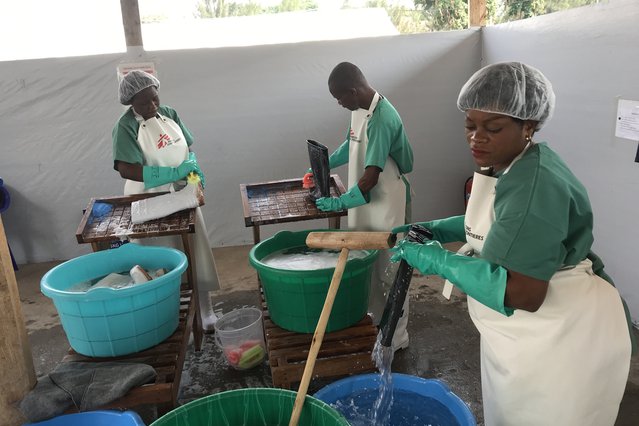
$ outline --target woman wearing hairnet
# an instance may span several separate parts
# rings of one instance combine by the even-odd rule
[[[119,85],[119,99],[122,104],[130,106],[117,122],[112,132],[114,169],[126,180],[124,190],[125,195],[149,192],[169,191],[176,182],[184,181],[189,172],[195,172],[200,175],[203,186],[205,182],[194,153],[190,152],[190,146],[193,142],[193,137],[181,120],[175,110],[168,106],[160,104],[158,92],[161,83],[157,78],[143,71],[135,70],[125,74]],[[212,331],[217,318],[212,309],[209,291],[219,289],[219,283],[215,264],[201,210],[197,208],[194,248],[198,295],[202,324],[205,331]],[[182,246],[175,238],[162,237],[162,245]]]
[[[476,72],[462,88],[457,102],[459,109],[465,112],[465,132],[472,156],[482,171],[475,174],[466,215],[420,223],[432,231],[435,239],[423,245],[402,241],[393,249],[395,260],[402,259],[425,274],[437,274],[447,279],[468,295],[468,312],[481,335],[481,376],[485,425],[614,425],[628,376],[632,344],[624,305],[610,278],[603,273],[603,263],[591,252],[593,216],[586,190],[555,152],[544,143],[533,142],[533,136],[552,116],[555,97],[550,83],[540,71],[520,62],[492,64]],[[472,258],[447,251],[440,244],[454,241],[467,241],[465,252],[473,253]],[[405,232],[405,227],[394,228],[393,232]]]

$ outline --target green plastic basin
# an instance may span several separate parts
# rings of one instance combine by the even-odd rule
[[[281,231],[272,237],[257,244],[250,252],[249,261],[259,274],[271,320],[280,327],[294,332],[307,333],[314,332],[325,301],[334,270],[330,268],[302,271],[273,268],[260,261],[267,256],[278,251],[306,246],[306,238],[309,232],[325,232],[329,230],[308,230],[296,232]],[[378,254],[376,250],[372,250],[364,258],[348,260],[325,332],[335,331],[349,327],[362,319],[367,314],[370,282],[373,264]]]
[[[297,392],[274,388],[250,388],[227,391],[207,396],[188,403],[166,414],[151,424],[152,426],[288,426]],[[306,426],[348,426],[349,424],[343,416],[327,404],[311,396],[306,396],[298,424]]]

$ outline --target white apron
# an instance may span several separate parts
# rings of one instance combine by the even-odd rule
[[[590,260],[584,260],[574,268],[557,271],[551,278],[545,300],[539,310],[533,313],[517,309],[511,317],[507,317],[485,306],[468,296],[468,307],[470,315],[481,335],[481,376],[485,426],[536,426],[547,425],[570,426],[613,426],[615,421],[628,377],[631,349],[626,319],[620,296],[613,286],[593,273]],[[467,241],[475,251],[475,256],[480,255],[485,238],[494,220],[494,204],[496,178],[475,173],[472,190],[465,218]]]
[[[159,115],[146,121],[134,111],[136,119],[140,124],[137,141],[143,154],[147,166],[177,167],[188,158],[189,149],[182,131],[178,124],[170,118]],[[194,253],[196,270],[196,277],[199,291],[210,291],[219,289],[219,281],[201,209],[197,207],[196,212],[195,234],[192,249]],[[144,183],[130,180],[125,180],[124,195],[175,190],[173,184],[167,184],[145,190]],[[178,236],[170,236],[144,239],[136,242],[151,245],[169,246],[181,250],[183,246],[181,240]]]
[[[394,227],[405,224],[406,204],[406,185],[395,161],[389,157],[375,187],[369,193],[370,201],[365,205],[348,210],[348,229],[362,231],[389,231]],[[368,144],[367,127],[370,119],[380,99],[380,95],[376,92],[368,110],[360,109],[352,112],[349,150],[348,187],[352,188],[364,174],[365,157]],[[380,250],[379,255],[373,267],[369,300],[369,310],[373,315],[376,325],[381,318],[386,302],[386,294],[392,285],[398,264],[390,262],[391,253],[387,250]],[[404,305],[404,314],[396,329],[396,335],[400,334],[405,327],[408,314],[408,296]]]

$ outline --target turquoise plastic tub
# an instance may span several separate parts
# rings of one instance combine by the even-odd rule
[[[393,393],[393,403],[390,413],[390,424],[394,426],[432,425],[445,426],[476,426],[476,421],[468,406],[441,381],[434,379],[426,379],[406,374],[392,373]],[[371,420],[362,414],[370,415],[374,404],[379,394],[380,374],[363,374],[349,377],[335,382],[319,390],[314,397],[327,403],[335,408],[353,425],[369,425]]]
[[[249,255],[249,261],[259,274],[271,320],[280,327],[290,331],[302,333],[314,333],[326,298],[335,268],[308,270],[288,270],[272,267],[262,262],[266,256],[279,251],[306,247],[306,237],[311,232],[324,232],[329,230],[307,230],[298,232],[282,231],[253,247]],[[361,320],[367,314],[370,282],[374,262],[378,255],[378,250],[369,250],[367,255],[361,259],[348,259],[325,331],[330,332],[347,328]]]
[[[143,246],[129,242],[116,249],[102,251],[78,257],[63,263],[48,271],[41,280],[41,292],[51,298],[57,310],[64,330],[71,346],[77,353],[94,357],[113,357],[137,352],[156,345],[171,335],[178,327],[181,277],[187,266],[187,258],[183,252],[170,248]],[[169,271],[164,275],[146,283],[122,289],[97,288],[87,292],[71,292],[66,290],[78,283],[104,277],[110,273],[128,271],[137,264],[148,270],[164,268]]]
[[[101,410],[71,414],[59,416],[45,421],[28,424],[24,426],[145,426],[145,424],[136,412],[132,411]]]

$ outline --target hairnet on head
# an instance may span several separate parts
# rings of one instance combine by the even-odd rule
[[[153,86],[159,89],[160,83],[158,79],[152,75],[140,70],[132,70],[125,75],[122,79],[119,86],[119,100],[122,105],[130,105],[134,96],[141,91],[149,87]]]
[[[461,111],[474,110],[502,114],[523,120],[529,120],[538,121],[537,130],[541,129],[552,116],[555,104],[555,95],[550,82],[539,70],[520,62],[505,62],[489,65],[479,70],[465,83],[460,92],[457,102],[457,106]]]

